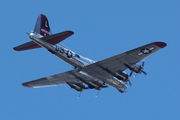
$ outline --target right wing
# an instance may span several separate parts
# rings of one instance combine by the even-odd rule
[[[40,38],[43,40],[47,42],[55,45],[56,44],[60,42],[65,39],[74,34],[74,32],[70,31],[66,31],[62,32],[59,33],[55,34],[54,34]],[[41,48],[41,46],[39,46],[39,45],[32,41],[28,42],[13,48],[14,50],[18,51],[29,50],[30,49]]]
[[[50,76],[46,77],[31,81],[23,83],[22,85],[25,87],[34,88],[44,87],[53,86],[63,85],[68,83],[72,83],[76,84],[81,83],[83,82],[79,80],[82,79],[86,81],[92,82],[95,81],[92,77],[86,75],[80,72],[75,71],[77,70],[72,70],[67,72],[66,72]]]
[[[110,74],[108,74],[112,72],[123,71],[128,68],[124,65],[124,63],[128,64],[133,65],[137,63],[143,59],[154,53],[159,50],[165,47],[166,45],[166,43],[162,42],[155,42],[148,44],[131,50],[120,54],[103,60],[97,62],[84,67],[82,70],[83,71],[92,76],[101,79],[103,79],[108,77],[112,75]]]

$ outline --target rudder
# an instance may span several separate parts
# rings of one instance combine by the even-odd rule
[[[41,39],[49,43],[54,45],[60,42],[65,39],[74,34],[74,32],[72,31],[66,31],[54,34],[51,33],[53,32],[51,32],[48,20],[46,16],[42,14],[40,14],[37,19],[35,26],[34,31],[35,32],[43,36],[42,38],[41,36]],[[41,46],[40,46],[34,42],[32,41],[30,41],[15,47],[13,49],[17,51],[30,50],[30,49],[41,48]]]
[[[34,30],[35,32],[43,36],[48,36],[52,34],[51,30],[50,29],[49,23],[47,18],[44,14],[40,14],[37,19]]]

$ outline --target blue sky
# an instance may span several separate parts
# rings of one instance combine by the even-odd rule
[[[180,119],[179,111],[180,109],[180,82],[179,78],[180,58],[179,52],[180,42],[180,22],[180,1],[176,0],[125,0],[94,0],[88,1],[78,0],[80,1],[70,0],[62,1],[58,0],[50,1],[46,0],[40,1],[35,0],[27,1],[21,0],[13,1],[11,0],[1,1],[0,13],[1,17],[0,27],[1,38],[0,45],[1,65],[0,88],[0,119],[3,120],[67,120],[71,119],[86,120],[102,119],[111,120],[121,119],[132,120],[140,119],[151,120],[167,120],[171,119],[176,120]],[[116,89],[110,87],[102,90],[96,99],[97,90],[88,90],[83,92],[80,99],[75,98],[80,94],[68,86],[63,86],[35,89],[30,89],[20,86],[24,82],[67,71],[73,68],[61,60],[44,49],[40,49],[18,52],[13,50],[14,46],[30,41],[29,37],[26,33],[34,29],[36,20],[39,14],[45,14],[48,18],[53,33],[61,32],[67,30],[73,30],[75,34],[62,42],[62,43],[79,54],[97,61],[116,55],[140,46],[157,41],[162,41],[167,43],[167,47],[146,58],[145,71],[149,74],[146,76],[143,74],[131,79],[132,87],[128,88],[128,92],[124,94],[119,93]]]

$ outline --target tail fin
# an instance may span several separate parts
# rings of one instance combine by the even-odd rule
[[[34,29],[34,33],[35,32],[42,35],[43,36],[41,39],[49,43],[54,45],[60,42],[65,39],[74,34],[74,32],[70,31],[66,31],[58,33],[52,35],[52,32],[51,32],[48,20],[46,16],[42,14],[40,14],[37,19],[36,24]],[[17,51],[30,50],[30,49],[41,48],[41,46],[40,46],[34,42],[32,41],[25,43],[21,45],[14,47],[13,49]],[[48,37],[45,37],[46,35]]]
[[[40,14],[37,19],[36,24],[34,30],[35,32],[41,34],[43,36],[48,36],[52,34],[52,32],[51,32],[48,20],[46,16],[42,14]]]

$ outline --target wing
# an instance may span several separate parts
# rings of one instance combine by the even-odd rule
[[[70,71],[54,75],[47,77],[42,78],[35,80],[23,83],[22,85],[25,87],[34,88],[44,87],[53,86],[64,85],[68,83],[83,83],[79,80],[82,79],[86,81],[93,81],[95,80],[91,77],[86,75],[81,72],[76,72],[75,70],[71,70],[73,71]]]
[[[106,59],[95,63],[87,66],[83,68],[83,71],[90,75],[91,75],[98,78],[101,77],[107,77],[109,76],[109,72],[108,74],[107,69],[113,71],[123,71],[128,68],[123,64],[126,63],[133,65],[137,63],[143,59],[154,53],[159,50],[165,47],[166,45],[166,43],[162,42],[154,42],[149,44],[148,44],[137,48],[126,52],[112,57]],[[106,68],[106,71],[105,70]]]
[[[43,40],[52,44],[56,44],[60,42],[65,39],[74,34],[74,32],[70,31],[65,31],[63,32],[51,35],[44,37],[40,38]],[[13,48],[14,50],[19,51],[28,50],[31,49],[40,48],[42,47],[32,41],[31,41],[29,42],[28,42]]]

